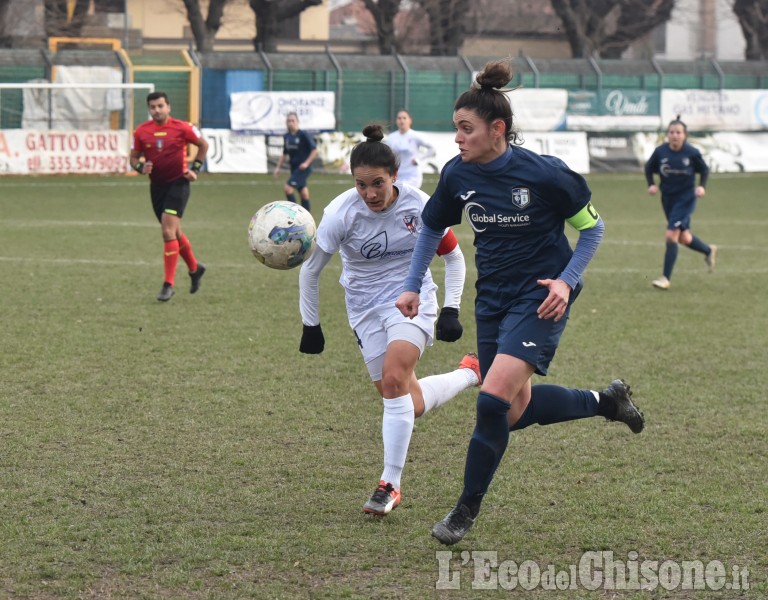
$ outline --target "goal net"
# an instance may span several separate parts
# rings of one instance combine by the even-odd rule
[[[23,83],[0,83],[0,129],[51,130],[133,130],[136,115],[141,122],[146,119],[146,94],[154,90],[154,85],[145,83],[81,83],[77,82],[53,83],[42,81],[34,81]]]

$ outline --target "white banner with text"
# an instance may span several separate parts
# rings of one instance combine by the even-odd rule
[[[127,130],[85,131],[38,131],[19,129],[0,130],[0,174],[101,174],[124,173],[128,170],[129,143]]]
[[[213,173],[268,173],[266,139],[264,135],[243,134],[224,129],[201,129],[203,135],[210,145],[206,160],[206,171]]]
[[[230,122],[232,130],[257,134],[282,134],[286,132],[286,116],[293,111],[298,116],[300,129],[314,132],[336,130],[335,109],[335,94],[331,92],[236,92],[231,94]]]
[[[768,90],[710,90],[692,89],[690,90],[661,90],[661,120],[665,130],[668,123],[679,115],[690,131],[753,131],[768,129]]]

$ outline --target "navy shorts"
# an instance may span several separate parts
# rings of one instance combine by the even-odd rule
[[[671,200],[662,198],[662,204],[667,220],[667,229],[672,230],[680,230],[684,231],[690,229],[691,218],[696,206],[696,196],[689,198],[675,198]]]
[[[153,209],[156,216],[159,222],[164,213],[175,215],[181,218],[185,210],[190,194],[190,181],[184,178],[181,178],[166,184],[150,184],[150,191]]]
[[[478,351],[482,377],[484,378],[497,354],[507,354],[520,359],[534,366],[536,373],[543,376],[547,374],[548,367],[554,357],[569,316],[570,310],[583,287],[580,283],[571,293],[568,307],[563,318],[557,322],[552,319],[540,319],[536,311],[546,297],[530,298],[520,298],[505,313],[496,318],[476,317],[477,329]]]
[[[296,168],[291,174],[287,182],[289,186],[290,186],[298,190],[300,190],[307,187],[307,181],[312,171],[311,167],[306,168],[308,169],[303,170]]]

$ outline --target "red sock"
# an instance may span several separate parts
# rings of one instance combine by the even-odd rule
[[[179,253],[180,255],[187,265],[189,273],[194,273],[197,269],[197,262],[191,247],[191,245],[186,235],[183,235],[179,241]]]
[[[175,273],[178,261],[179,253],[179,244],[178,240],[173,240],[164,242],[164,258],[165,280],[168,283],[172,285],[174,284]]]

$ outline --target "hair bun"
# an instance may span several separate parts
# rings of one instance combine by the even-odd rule
[[[381,142],[384,138],[384,134],[383,127],[379,124],[369,124],[363,129],[362,134],[366,138],[366,142]]]

